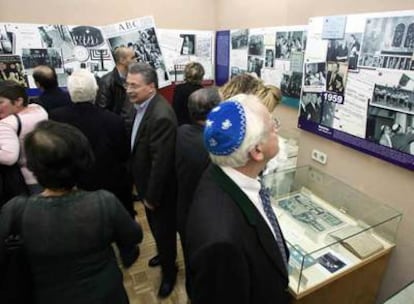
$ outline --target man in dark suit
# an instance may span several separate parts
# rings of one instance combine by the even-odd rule
[[[98,87],[94,75],[87,70],[81,69],[75,71],[68,79],[68,88],[73,104],[53,110],[48,117],[52,120],[67,123],[78,128],[88,138],[95,156],[95,161],[92,167],[80,177],[78,186],[84,190],[93,191],[101,189],[107,190],[116,195],[133,219],[135,216],[132,199],[132,179],[127,169],[127,164],[130,152],[129,141],[124,130],[124,123],[121,117],[115,114],[95,106],[94,103]],[[139,256],[138,248],[134,246],[133,248],[120,248],[121,257],[125,267],[131,266]]]
[[[33,77],[36,85],[42,92],[38,99],[39,99],[39,104],[49,113],[54,109],[61,107],[66,106],[71,104],[71,100],[69,94],[58,87],[58,82],[56,73],[54,68],[46,65],[39,65],[34,69],[33,73]]]
[[[285,304],[289,302],[287,265],[288,257],[288,250],[270,202],[268,191],[261,187],[258,177],[268,161],[278,153],[278,140],[276,128],[270,114],[257,98],[251,95],[237,95],[229,101],[224,101],[214,108],[207,117],[204,135],[204,140],[213,164],[204,172],[196,191],[187,224],[187,250],[192,287],[192,304],[210,303],[265,304]]]
[[[178,129],[175,151],[175,163],[177,178],[177,226],[184,253],[184,260],[187,270],[188,266],[185,250],[185,228],[188,214],[193,198],[194,192],[202,174],[210,163],[209,154],[205,147],[203,139],[203,132],[206,118],[211,109],[215,107],[220,102],[221,98],[217,88],[210,87],[197,90],[189,96],[188,111],[193,123],[181,125]],[[191,297],[190,288],[189,271],[186,271],[186,288],[188,296]]]
[[[157,93],[158,81],[156,71],[147,63],[133,63],[129,67],[126,83],[127,92],[129,99],[134,105],[136,112],[132,130],[131,143],[131,165],[134,183],[138,192],[144,204],[148,221],[157,246],[158,255],[150,260],[149,265],[154,266],[161,265],[162,271],[162,280],[158,295],[166,298],[172,291],[175,285],[177,269],[175,265],[176,253],[176,182],[174,168],[174,157],[177,123],[173,109],[163,97]]]
[[[339,71],[340,67],[339,63],[333,63],[332,66],[332,70],[328,71],[327,80],[327,91],[335,92],[339,93],[343,93],[344,89],[343,81],[343,77],[341,76]]]

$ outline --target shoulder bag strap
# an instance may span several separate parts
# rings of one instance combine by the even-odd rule
[[[22,126],[21,120],[19,116],[20,115],[18,115],[14,113],[11,115],[14,115],[17,121],[17,134],[19,137],[21,132]]]

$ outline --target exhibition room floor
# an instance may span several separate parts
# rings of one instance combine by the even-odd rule
[[[168,298],[162,300],[157,297],[158,290],[161,278],[160,267],[152,268],[148,266],[148,260],[156,254],[156,247],[145,216],[145,211],[141,203],[135,203],[135,208],[138,213],[138,220],[144,232],[144,239],[140,246],[141,253],[140,256],[133,266],[126,270],[124,270],[124,282],[129,298],[131,304],[153,304],[157,303],[168,304],[187,304],[187,298],[185,290],[184,275],[184,262],[180,243],[178,241],[177,246],[178,252],[177,263],[179,270],[177,277],[177,283],[173,292]]]

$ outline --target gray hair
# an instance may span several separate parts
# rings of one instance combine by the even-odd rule
[[[268,132],[267,133],[264,117],[265,113],[269,115],[267,110],[264,105],[260,102],[259,98],[253,95],[240,94],[231,98],[232,101],[238,101],[243,107],[246,117],[246,133],[242,143],[238,149],[229,155],[222,156],[214,155],[210,153],[210,157],[213,163],[220,166],[236,168],[246,165],[249,159],[249,153],[255,146],[263,141],[266,137]]]
[[[133,63],[129,65],[128,69],[128,73],[131,74],[139,74],[143,77],[146,84],[149,84],[154,83],[155,88],[158,89],[158,79],[157,74],[155,70],[152,66],[147,63],[137,62],[139,63]]]
[[[215,87],[211,87],[209,88],[204,88],[194,91],[189,97],[188,106],[188,110],[191,118],[194,122],[199,121],[205,121],[209,112],[221,101],[221,97],[217,88]]]
[[[94,102],[97,94],[98,86],[94,75],[90,72],[84,69],[79,69],[74,71],[68,79],[67,84],[68,91],[70,95],[71,99],[74,103],[81,102]]]

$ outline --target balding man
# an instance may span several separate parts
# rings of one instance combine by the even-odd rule
[[[33,77],[36,85],[42,92],[39,98],[39,104],[49,113],[50,111],[59,107],[66,106],[71,104],[71,100],[69,94],[65,91],[61,90],[58,86],[57,76],[55,71],[52,67],[45,65],[39,65],[34,69],[33,73]]]
[[[126,47],[117,47],[113,54],[116,64],[115,69],[102,77],[99,83],[99,89],[96,101],[96,104],[101,107],[109,110],[121,116],[124,120],[127,130],[129,136],[130,134],[135,113],[135,110],[127,98],[124,86],[129,64],[136,61],[135,51],[130,48]]]

